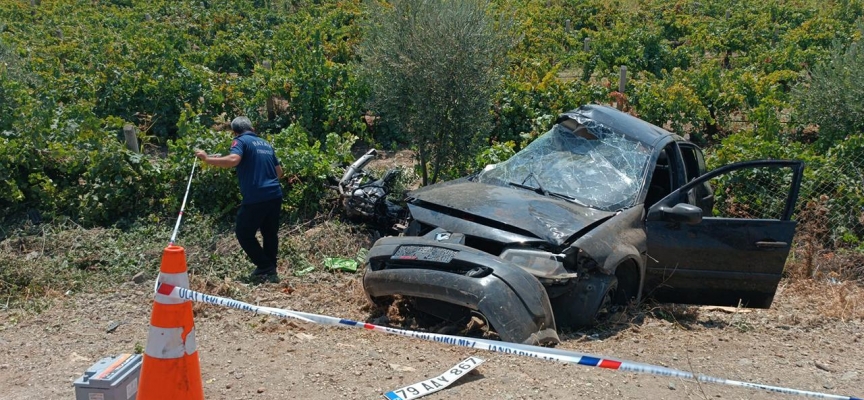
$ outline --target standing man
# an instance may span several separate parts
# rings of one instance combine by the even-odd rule
[[[239,243],[256,268],[251,275],[252,279],[278,281],[277,268],[278,233],[280,212],[283,194],[279,180],[283,175],[283,171],[272,146],[266,141],[255,134],[250,119],[241,115],[231,122],[231,127],[235,136],[228,156],[210,156],[202,150],[195,150],[195,156],[207,164],[225,168],[236,168],[242,198],[242,202],[236,218],[235,233]],[[260,229],[263,239],[263,248],[256,238],[256,233]]]

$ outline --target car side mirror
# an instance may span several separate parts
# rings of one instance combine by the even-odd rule
[[[701,208],[687,203],[680,203],[671,208],[665,207],[661,207],[660,210],[663,216],[663,220],[673,222],[681,222],[689,224],[699,224],[702,220],[703,214]]]

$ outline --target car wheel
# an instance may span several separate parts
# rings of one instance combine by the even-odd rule
[[[618,289],[618,283],[617,278],[613,277],[611,284],[608,287],[594,316],[594,323],[605,322],[616,310],[617,305],[616,298],[620,297]]]
[[[639,293],[639,273],[635,264],[630,263],[626,263],[616,267],[617,291],[613,298],[614,306],[627,306],[635,301]]]
[[[396,299],[392,296],[384,296],[380,297],[370,298],[370,301],[373,308],[382,312],[386,314],[389,307],[393,304]]]
[[[581,280],[568,292],[551,300],[556,325],[560,328],[575,328],[592,326],[602,322],[614,312],[615,296],[618,291],[618,281],[614,275],[607,275],[597,274]]]

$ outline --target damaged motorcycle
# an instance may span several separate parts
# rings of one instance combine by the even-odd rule
[[[398,235],[405,227],[407,216],[407,209],[403,206],[390,200],[389,198],[401,173],[400,168],[390,168],[377,180],[367,168],[368,164],[379,154],[375,148],[369,150],[351,164],[347,166],[341,178],[336,185],[342,206],[348,217],[357,220],[370,224],[380,236],[387,235]]]

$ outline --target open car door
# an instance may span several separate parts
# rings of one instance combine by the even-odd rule
[[[791,219],[799,191],[804,165],[801,161],[764,160],[732,164],[710,172],[693,180],[651,206],[646,216],[647,248],[648,256],[644,294],[663,302],[766,308],[770,307],[784,268],[795,231],[796,221]],[[713,188],[713,195],[705,196],[705,188]],[[712,215],[702,215],[709,209]]]

